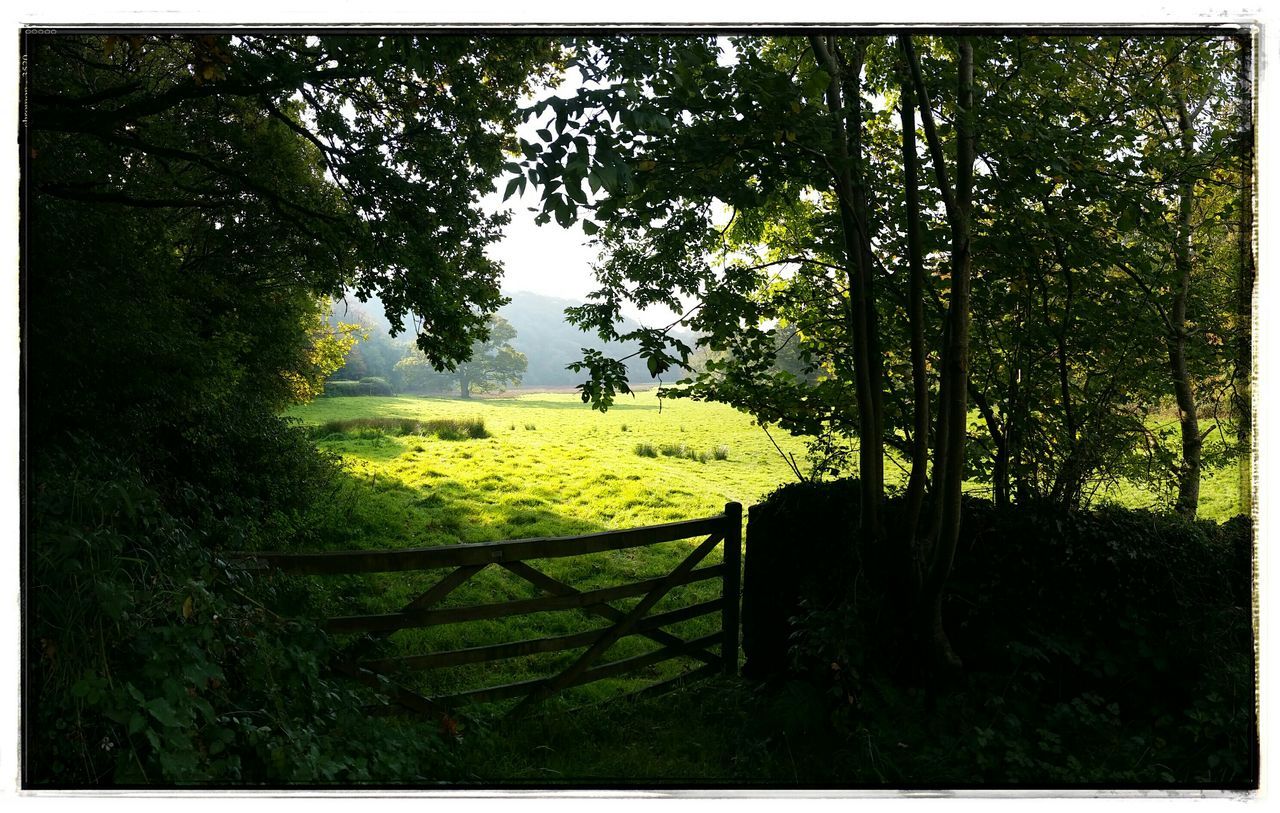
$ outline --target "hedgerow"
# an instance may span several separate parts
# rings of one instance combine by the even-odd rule
[[[286,617],[304,616],[309,596],[288,579],[265,577],[235,566],[226,551],[260,539],[268,523],[224,508],[221,495],[191,483],[161,489],[150,483],[134,463],[83,438],[39,455],[30,519],[27,620],[28,650],[25,781],[29,786],[313,784],[438,780],[453,770],[446,743],[432,723],[396,723],[367,716],[364,706],[386,701],[327,672],[332,642],[315,627]]]

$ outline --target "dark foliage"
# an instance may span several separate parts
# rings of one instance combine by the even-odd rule
[[[241,426],[242,447],[255,446],[261,480],[244,483],[243,491],[214,488],[219,473],[210,471],[203,486],[189,481],[168,489],[149,484],[139,469],[113,451],[87,439],[41,457],[32,507],[32,583],[28,594],[26,785],[33,787],[99,785],[354,784],[393,776],[426,781],[449,771],[450,754],[431,725],[403,725],[369,718],[361,708],[384,701],[328,674],[329,641],[317,628],[284,619],[306,606],[307,595],[289,580],[265,579],[235,568],[222,555],[225,550],[306,535],[307,507],[326,480],[301,432],[284,429],[250,438],[251,427]]]
[[[1221,526],[1130,509],[1066,512],[1054,509],[995,510],[988,502],[967,499],[957,566],[946,600],[949,631],[968,671],[948,685],[914,681],[893,586],[878,573],[874,551],[824,562],[799,593],[778,597],[774,579],[747,573],[743,644],[750,658],[752,590],[767,589],[790,608],[790,675],[778,678],[772,709],[840,753],[831,765],[882,746],[877,769],[887,784],[1022,785],[1254,786],[1257,774],[1251,612],[1251,527],[1243,516]],[[766,503],[774,532],[798,559],[814,533],[849,539],[854,525],[848,483],[784,486]],[[763,530],[753,513],[752,532]],[[761,548],[748,534],[749,551]]]
[[[334,463],[319,455],[307,434],[277,417],[281,407],[308,396],[333,368],[325,358],[322,299],[349,287],[365,298],[377,291],[397,322],[412,309],[418,348],[436,363],[457,363],[486,331],[486,314],[501,304],[497,265],[483,253],[504,220],[467,203],[437,207],[439,200],[471,201],[491,185],[519,96],[554,53],[550,42],[515,38],[166,35],[61,34],[28,36],[24,118],[24,451],[26,492],[25,579],[24,782],[30,786],[342,783],[435,780],[448,775],[448,757],[431,725],[400,726],[370,719],[361,709],[378,696],[337,683],[326,670],[330,644],[316,630],[280,620],[301,613],[304,595],[282,581],[248,576],[223,561],[226,550],[297,547],[312,541],[336,486]],[[364,379],[355,386],[390,395],[385,379]]]

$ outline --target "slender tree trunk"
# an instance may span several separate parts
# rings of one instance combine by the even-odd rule
[[[916,135],[915,96],[908,70],[904,70],[901,85],[901,116],[909,275],[908,311],[913,392],[913,426],[911,467],[906,493],[906,521],[905,536],[912,558],[913,581],[918,582],[920,562],[917,537],[927,477],[930,425],[930,388],[927,376],[924,316],[924,278],[921,217],[918,184],[918,165]]]
[[[1194,182],[1190,166],[1194,153],[1194,132],[1185,100],[1180,94],[1177,100],[1183,163],[1183,175],[1178,187],[1179,208],[1174,255],[1176,280],[1176,292],[1170,312],[1170,329],[1167,344],[1171,378],[1178,409],[1182,440],[1182,459],[1178,480],[1178,493],[1175,510],[1184,516],[1195,517],[1198,508],[1202,445],[1193,386],[1187,367],[1186,352],[1187,339],[1186,316],[1192,269],[1191,247]]]
[[[865,329],[867,376],[869,383],[868,399],[871,412],[870,430],[860,444],[868,443],[870,447],[866,456],[867,475],[871,480],[869,490],[877,506],[884,500],[884,445],[883,406],[884,374],[874,282],[874,262],[870,236],[871,230],[869,213],[872,208],[871,187],[866,181],[863,136],[863,113],[861,103],[861,77],[866,45],[863,39],[855,38],[849,62],[840,65],[850,146],[853,213],[861,250],[859,281],[861,286],[860,301]],[[873,517],[875,534],[879,535],[878,518]],[[839,60],[843,52],[836,51]]]
[[[974,160],[976,155],[973,88],[974,75],[972,42],[967,38],[960,38],[955,123],[957,147],[955,188],[948,183],[943,151],[936,132],[922,75],[908,36],[903,41],[919,102],[938,185],[943,196],[952,237],[951,254],[951,292],[943,356],[936,453],[933,470],[933,488],[938,528],[923,588],[922,606],[926,614],[924,621],[934,668],[956,668],[961,665],[948,640],[941,618],[942,592],[952,567],[959,536],[968,405],[968,358],[970,323],[970,216]]]
[[[941,505],[941,521],[926,584],[926,591],[932,602],[932,622],[935,660],[941,665],[960,666],[960,660],[951,649],[942,625],[941,608],[942,589],[950,573],[959,536],[967,420],[968,361],[970,320],[970,212],[973,165],[976,150],[973,121],[973,47],[968,38],[962,38],[959,45],[958,109],[956,116],[957,152],[954,215],[952,219],[950,333],[945,363],[946,393],[947,447],[942,458],[941,472],[935,472],[936,491]]]
[[[834,154],[830,162],[835,171],[835,180],[846,259],[846,278],[849,291],[847,318],[854,354],[855,389],[859,414],[860,523],[864,534],[874,539],[879,538],[879,511],[883,496],[883,462],[884,448],[879,415],[881,375],[877,374],[878,344],[873,337],[874,323],[867,315],[874,310],[869,280],[870,272],[865,222],[858,222],[865,209],[857,197],[862,188],[853,179],[859,156],[850,154],[850,138],[846,126],[849,121],[860,122],[861,108],[858,98],[843,99],[845,75],[834,52],[834,39],[813,35],[810,39],[815,57],[830,77],[825,95],[832,123]],[[854,66],[848,71],[861,70],[861,51],[858,47]]]
[[[1255,275],[1253,244],[1254,235],[1253,184],[1255,138],[1252,103],[1252,46],[1247,39],[1242,39],[1239,96],[1242,102],[1240,143],[1241,155],[1241,190],[1238,247],[1240,269],[1237,290],[1237,331],[1234,411],[1238,446],[1242,455],[1240,467],[1240,493],[1243,509],[1250,512],[1252,504],[1252,411],[1251,404],[1252,344],[1251,337],[1253,294]]]

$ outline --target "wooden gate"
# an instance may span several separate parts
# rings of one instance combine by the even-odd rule
[[[343,673],[386,691],[388,672],[401,669],[434,669],[586,647],[568,667],[554,676],[465,691],[446,696],[429,697],[392,685],[389,695],[399,706],[434,715],[467,703],[523,698],[512,710],[514,714],[564,689],[620,675],[678,657],[693,657],[703,665],[675,679],[681,680],[716,672],[733,673],[737,668],[739,612],[742,506],[728,502],[722,515],[659,525],[571,537],[543,538],[394,550],[299,553],[263,552],[235,554],[289,574],[323,576],[393,572],[449,570],[439,581],[397,612],[328,618],[323,625],[331,634],[366,633],[383,637],[398,630],[494,619],[538,612],[580,610],[609,621],[609,625],[586,632],[372,660],[347,660],[334,665]],[[668,574],[607,588],[580,590],[533,567],[527,560],[568,557],[658,544],[702,536],[707,537]],[[486,567],[501,567],[547,594],[532,598],[447,608],[436,605]],[[722,579],[721,598],[649,615],[650,611],[675,587],[716,578]],[[721,631],[685,641],[663,627],[716,612],[721,614]],[[603,663],[600,658],[617,640],[639,634],[662,645],[656,651]],[[698,568],[699,563],[723,543],[722,563]],[[641,600],[626,611],[611,603],[636,596]],[[666,683],[645,690],[660,690]],[[709,650],[718,643],[719,653]]]

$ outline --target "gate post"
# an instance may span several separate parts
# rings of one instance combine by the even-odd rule
[[[724,674],[733,675],[737,670],[739,639],[739,620],[742,536],[742,504],[735,502],[726,503],[724,512],[726,525],[724,533],[723,561],[725,570],[722,585],[723,608],[722,613],[723,639],[721,650]]]

